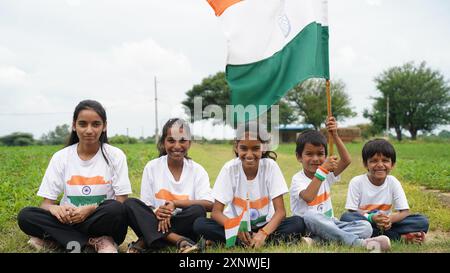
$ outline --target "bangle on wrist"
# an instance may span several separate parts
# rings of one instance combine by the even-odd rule
[[[269,236],[269,232],[268,234],[264,229],[265,228],[261,228],[260,231],[267,237]]]

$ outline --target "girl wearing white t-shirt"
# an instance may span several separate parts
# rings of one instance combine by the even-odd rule
[[[63,149],[54,154],[46,171],[37,195],[44,198],[40,207],[29,207],[22,209],[18,216],[19,227],[27,234],[31,236],[29,243],[37,249],[45,247],[62,247],[67,250],[79,251],[90,245],[99,253],[117,253],[117,247],[125,238],[127,230],[126,211],[122,204],[131,192],[131,186],[128,176],[128,169],[125,154],[119,149],[107,144],[107,126],[106,112],[100,103],[92,100],[84,100],[77,105],[73,117],[72,130],[68,145]],[[57,200],[62,192],[63,196],[58,204]]]
[[[244,246],[257,248],[261,247],[269,240],[275,242],[297,240],[301,238],[301,234],[305,231],[304,223],[301,217],[295,216],[286,218],[283,196],[288,190],[283,174],[275,161],[276,157],[275,153],[267,150],[269,138],[267,133],[263,134],[264,127],[251,122],[238,127],[234,148],[236,158],[228,162],[224,165],[217,178],[213,190],[213,196],[215,200],[211,215],[213,219],[201,218],[197,219],[194,224],[195,232],[210,241],[226,243],[227,247],[237,242]],[[250,231],[239,231],[237,235],[230,236],[231,227],[238,217],[242,217],[246,211],[249,216],[246,223],[250,222]]]
[[[127,209],[129,225],[134,231],[139,239],[129,245],[128,253],[143,252],[162,248],[171,244],[176,245],[179,252],[185,253],[200,250],[195,243],[197,238],[192,229],[193,223],[197,218],[206,216],[206,211],[211,211],[212,205],[212,198],[209,177],[204,168],[187,156],[191,143],[191,136],[188,124],[182,120],[176,118],[170,120],[164,125],[162,135],[158,143],[159,157],[147,163],[143,173],[141,188],[141,199],[129,198],[125,203]]]

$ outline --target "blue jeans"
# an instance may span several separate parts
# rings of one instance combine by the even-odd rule
[[[400,222],[393,223],[391,229],[383,232],[377,228],[376,224],[372,224],[373,231],[372,236],[386,235],[392,240],[400,240],[402,234],[414,232],[421,232],[419,231],[427,232],[429,227],[429,223],[428,219],[424,216],[419,214],[414,214],[408,216]],[[357,212],[346,212],[341,216],[340,220],[346,222],[358,220],[362,220],[369,223],[367,219],[362,215]]]
[[[340,242],[350,246],[362,245],[362,240],[370,237],[372,233],[372,226],[366,221],[359,221],[346,222],[340,221],[335,218],[330,218],[321,213],[314,211],[307,211],[303,217],[305,222],[306,228],[311,234],[311,238],[318,238],[322,241],[326,242],[331,241]]]

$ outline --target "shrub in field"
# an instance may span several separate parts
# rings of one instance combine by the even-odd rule
[[[28,133],[18,132],[17,132],[1,137],[0,138],[0,143],[1,143],[6,146],[26,146],[33,145],[35,141],[32,134]]]

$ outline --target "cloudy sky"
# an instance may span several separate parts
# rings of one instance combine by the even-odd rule
[[[226,60],[225,40],[218,21],[206,0],[0,0],[0,136],[16,131],[31,132],[36,138],[62,124],[71,122],[72,111],[79,101],[88,98],[100,101],[107,109],[109,135],[124,134],[139,137],[153,134],[155,127],[154,104],[154,76],[158,78],[159,116],[159,128],[169,117],[182,115],[181,102],[185,97],[184,93],[203,78],[224,69]],[[370,97],[378,95],[372,79],[384,70],[409,61],[420,62],[424,60],[432,67],[441,71],[446,79],[450,79],[450,18],[447,13],[450,9],[450,0],[329,0],[330,50],[331,75],[333,79],[342,79],[347,85],[354,109],[359,115],[355,118],[346,120],[343,125],[353,125],[366,122],[361,112],[372,104]],[[198,124],[195,133],[210,137],[230,136],[230,130],[219,128],[213,134],[209,124]]]

